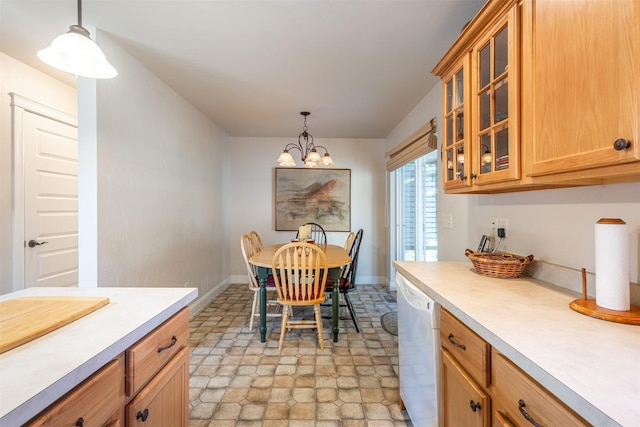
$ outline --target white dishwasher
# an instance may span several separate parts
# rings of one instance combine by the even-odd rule
[[[396,273],[397,295],[400,392],[403,401],[414,427],[438,427],[438,422],[439,322],[439,315],[435,302],[399,273]]]

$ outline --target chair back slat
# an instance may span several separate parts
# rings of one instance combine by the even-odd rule
[[[251,231],[247,234],[249,234],[251,241],[252,244],[256,253],[262,250],[263,249],[263,245],[262,240],[258,233],[255,231]]]
[[[311,225],[311,238],[313,238],[316,244],[325,244],[327,240],[326,233],[323,227],[316,223],[305,223],[304,225]],[[296,233],[296,238],[299,238],[299,232]]]
[[[279,299],[287,303],[297,304],[306,303],[314,303],[320,299],[324,299],[324,290],[326,283],[326,255],[319,247],[313,244],[301,243],[292,243],[283,246],[275,253],[272,262],[272,268],[274,272],[274,278]]]
[[[343,269],[341,273],[341,278],[349,280],[349,286],[355,286],[355,278],[358,262],[359,250],[362,239],[363,233],[363,229],[359,229],[357,233],[355,234],[353,243],[349,252],[349,255],[351,259],[351,263],[347,264]]]

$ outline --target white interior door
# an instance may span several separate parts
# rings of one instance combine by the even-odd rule
[[[43,286],[78,286],[78,183],[77,128],[73,126],[40,115],[25,111],[23,115],[22,129],[24,157],[24,287]]]

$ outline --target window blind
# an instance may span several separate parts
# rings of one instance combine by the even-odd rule
[[[389,159],[386,167],[387,171],[392,171],[404,165],[409,162],[425,155],[428,153],[437,149],[437,145],[436,128],[437,120],[435,117],[387,153],[386,155]]]

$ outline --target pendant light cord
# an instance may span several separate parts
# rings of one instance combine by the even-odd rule
[[[78,4],[77,8],[78,18],[78,26],[82,27],[82,7],[81,0],[78,0],[77,4]]]

